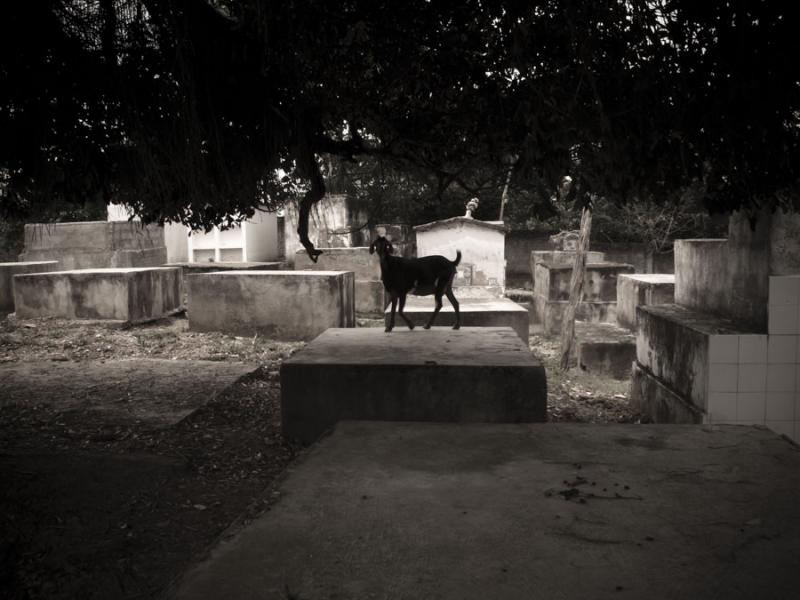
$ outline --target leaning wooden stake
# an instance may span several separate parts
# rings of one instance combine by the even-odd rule
[[[581,219],[580,235],[574,265],[571,276],[569,302],[564,313],[561,328],[561,349],[560,366],[562,370],[568,370],[570,361],[570,356],[574,339],[575,314],[577,306],[582,298],[587,254],[591,230],[592,211],[590,205],[583,208]]]

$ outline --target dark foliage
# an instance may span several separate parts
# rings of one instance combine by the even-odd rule
[[[501,187],[510,155],[518,156],[511,185],[544,212],[560,177],[569,172],[578,204],[595,195],[616,203],[671,201],[698,185],[706,206],[714,211],[788,204],[797,192],[800,139],[800,48],[790,5],[776,0],[734,0],[724,3],[689,0],[517,1],[471,0],[453,4],[423,1],[353,0],[335,5],[301,0],[95,0],[42,0],[9,4],[0,25],[0,162],[2,211],[36,213],[53,202],[124,201],[146,220],[180,220],[198,229],[249,215],[258,202],[276,207],[289,194],[302,193],[301,218],[327,189],[320,166],[324,157],[373,157],[396,171],[425,172],[425,201],[434,207],[455,189],[476,190]]]

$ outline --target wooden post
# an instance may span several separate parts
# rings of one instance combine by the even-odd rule
[[[569,369],[570,356],[574,339],[574,325],[576,308],[582,298],[587,254],[591,230],[592,210],[590,204],[583,208],[581,218],[580,235],[570,282],[570,289],[569,302],[563,315],[561,327],[561,349],[560,366],[563,371]]]

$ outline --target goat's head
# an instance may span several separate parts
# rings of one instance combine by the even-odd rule
[[[370,254],[377,253],[380,258],[383,258],[393,253],[394,249],[389,239],[384,236],[379,236],[370,244]]]

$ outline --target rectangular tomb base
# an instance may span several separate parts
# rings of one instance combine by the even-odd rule
[[[313,341],[302,351],[283,363],[281,370],[281,397],[284,434],[309,444],[342,419],[401,421],[476,422],[512,423],[544,421],[546,417],[547,391],[545,370],[512,328],[463,328],[457,331],[435,327],[430,330],[397,330],[389,334],[373,328],[357,329],[330,329]]]
[[[457,298],[460,306],[461,327],[512,327],[522,341],[527,344],[529,333],[530,313],[526,308],[507,298]],[[434,296],[418,297],[409,296],[405,308],[404,313],[415,326],[421,327],[426,324],[435,308]],[[437,316],[434,326],[453,326],[455,322],[455,312],[448,299],[444,296],[442,308]],[[395,330],[408,329],[406,324],[399,315],[399,304],[395,317]],[[390,323],[391,303],[383,313],[386,326]]]
[[[13,276],[20,274],[49,272],[58,270],[59,261],[35,261],[31,262],[14,262],[0,263],[0,316],[14,312]]]
[[[190,329],[194,331],[216,331],[245,336],[259,335],[278,340],[311,340],[330,327],[355,327],[354,292],[354,277],[352,272],[322,271],[227,271],[189,275],[187,311]]]
[[[181,277],[179,268],[120,268],[115,269],[91,269],[19,275],[14,276],[14,288],[16,313],[19,318],[55,317],[77,319],[102,319],[138,322],[161,318],[181,308]]]
[[[632,330],[636,330],[636,307],[646,305],[674,304],[674,288],[675,276],[671,274],[620,274],[617,279],[617,307],[616,311],[617,321],[620,325]]]

